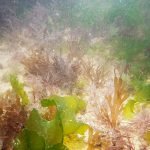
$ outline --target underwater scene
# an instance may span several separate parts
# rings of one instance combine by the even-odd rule
[[[150,150],[150,0],[0,0],[0,150]]]

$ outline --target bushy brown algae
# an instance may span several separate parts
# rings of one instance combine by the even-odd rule
[[[23,106],[21,106],[19,97],[15,95],[15,93],[11,91],[8,91],[6,94],[1,97],[1,104],[0,108],[1,112],[0,117],[0,139],[2,142],[2,150],[11,150],[13,148],[12,145],[13,140],[14,140],[24,127],[24,125],[26,121],[27,117],[27,113]]]

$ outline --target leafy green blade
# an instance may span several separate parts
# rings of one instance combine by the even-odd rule
[[[21,99],[21,101],[22,105],[26,105],[29,104],[29,100],[27,95],[24,89],[24,87],[22,83],[20,83],[15,75],[11,75],[10,78],[10,82],[13,89],[16,93]]]
[[[17,150],[44,150],[45,148],[45,141],[43,137],[39,136],[36,132],[28,130],[29,129],[24,129],[16,140],[14,145],[14,149]]]
[[[69,150],[65,145],[61,144],[57,144],[55,145],[54,145],[46,149],[47,150]]]
[[[63,131],[60,118],[59,117],[57,113],[56,117],[51,121],[48,121],[41,118],[37,110],[34,109],[31,113],[26,125],[27,129],[28,129],[35,132],[39,135],[43,137],[46,141],[46,142],[48,145],[52,145],[60,143],[62,143],[63,137]]]
[[[52,96],[48,99],[45,99],[41,100],[41,104],[43,107],[47,107],[51,105],[55,102],[59,113],[61,118],[63,127],[64,135],[68,135],[77,132],[80,134],[82,134],[87,130],[88,126],[83,123],[76,121],[76,114],[80,111],[86,108],[84,107],[86,106],[84,101],[77,98],[78,97],[72,96],[61,97],[57,96]]]
[[[135,109],[135,104],[138,102],[134,100],[129,100],[127,104],[124,106],[123,111],[123,116],[127,119],[132,119],[133,115],[134,117]]]
[[[82,150],[86,149],[87,145],[87,144],[84,140],[84,136],[80,137],[80,138],[76,135],[74,134],[70,134],[72,135],[66,136],[64,138],[64,143],[69,149],[70,150]]]

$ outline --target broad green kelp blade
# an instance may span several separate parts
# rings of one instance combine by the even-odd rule
[[[46,145],[45,140],[43,137],[39,136],[36,132],[28,130],[29,129],[24,129],[19,136],[18,139],[17,138],[14,145],[14,149],[17,150],[69,150],[66,146],[61,143],[54,145],[50,146]]]
[[[18,137],[15,142],[14,147],[15,150],[45,150],[46,146],[45,143],[45,139],[37,134],[36,132],[28,130],[29,129],[24,129]]]
[[[53,120],[49,121],[42,119],[37,110],[33,109],[30,115],[26,125],[26,128],[32,131],[34,131],[39,135],[43,137],[48,145],[52,145],[60,143],[62,143],[63,139],[63,130],[60,118],[58,114],[56,114],[56,116]]]
[[[86,107],[86,103],[82,100],[75,96],[68,96],[62,97],[54,95],[54,96],[49,97],[48,99],[44,99],[41,101],[41,105],[44,107],[46,107],[56,104],[58,109],[60,110],[58,111],[60,111],[66,108],[71,109],[76,113],[78,113],[80,111],[85,109]]]
[[[42,119],[40,115],[36,109],[33,109],[30,114],[29,118],[27,121],[25,128],[17,138],[14,143],[14,149],[17,150],[47,150],[47,148],[51,147],[58,144],[62,144],[63,142],[63,130],[60,118],[58,114],[56,114],[56,116],[53,120],[49,121]],[[35,146],[32,145],[35,143]]]
[[[10,75],[10,82],[13,89],[20,98],[21,99],[21,103],[22,105],[26,105],[29,104],[29,100],[27,95],[24,89],[24,88],[23,84],[19,82],[19,81],[15,75]]]
[[[64,139],[64,143],[69,149],[70,150],[82,150],[86,148],[87,146],[87,144],[84,140],[85,137],[84,136],[80,137],[76,135],[78,134],[72,134],[68,136],[65,136]]]
[[[65,145],[61,144],[57,144],[55,145],[54,145],[46,149],[47,150],[69,150]]]
[[[50,98],[41,100],[41,104],[43,107],[47,107],[51,105],[55,102],[59,113],[61,118],[63,127],[64,135],[73,134],[73,133],[84,134],[88,127],[86,124],[76,121],[76,115],[79,111],[84,110],[86,105],[84,101],[77,98],[78,97],[72,96],[67,96],[63,97],[55,96],[51,96]]]

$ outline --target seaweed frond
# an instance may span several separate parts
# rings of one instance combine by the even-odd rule
[[[114,94],[110,95],[107,95],[105,96],[106,104],[105,106],[101,106],[100,108],[100,112],[99,115],[103,121],[103,122],[107,123],[108,126],[115,129],[120,123],[119,118],[123,110],[124,103],[127,99],[129,96],[129,95],[121,77],[116,77],[115,75],[114,80]]]
[[[99,131],[95,131],[91,128],[89,129],[88,142],[88,150],[95,150],[102,149],[103,150],[104,149],[105,150],[109,148],[110,142],[108,137],[104,135],[100,132]]]
[[[2,97],[1,98],[1,103],[3,103],[3,105],[1,105],[0,123],[0,138],[2,141],[2,150],[10,150],[12,147],[12,143],[13,141],[20,132],[24,126],[24,125],[26,121],[27,116],[27,112],[25,110],[23,106],[21,106],[20,100],[16,95],[14,92],[9,91]]]
[[[46,85],[58,87],[63,88],[61,87],[71,86],[77,80],[79,72],[79,68],[80,68],[78,63],[73,61],[71,62],[69,62],[60,56],[55,56],[57,55],[50,56],[47,52],[43,51],[33,51],[31,55],[30,56],[25,58],[22,62],[24,65],[29,74],[31,74],[36,77],[39,77],[44,85]]]
[[[108,75],[108,72],[105,68],[106,63],[105,63],[101,65],[97,65],[97,66],[95,65],[90,61],[86,62],[83,62],[83,69],[84,75],[87,79],[91,80],[89,81],[97,87],[95,88],[103,87],[106,81],[106,75]]]

